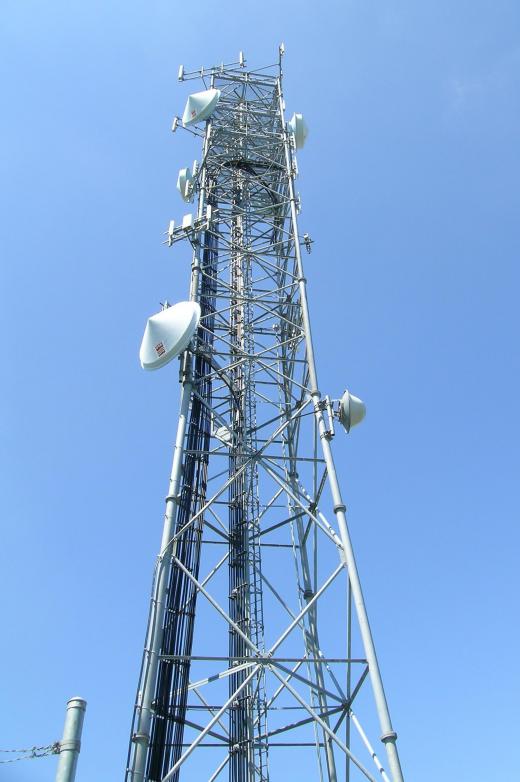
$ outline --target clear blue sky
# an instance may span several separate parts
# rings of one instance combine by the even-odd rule
[[[3,535],[1,548],[1,749],[48,743],[60,737],[66,699],[78,693],[89,701],[77,782],[122,780],[154,559],[158,547],[178,398],[176,368],[147,376],[139,369],[138,349],[145,319],[166,295],[172,302],[186,297],[189,265],[161,246],[162,230],[185,210],[175,190],[176,171],[197,156],[197,145],[186,135],[169,133],[171,118],[181,112],[189,87],[176,82],[178,64],[193,67],[233,59],[242,48],[253,67],[274,61],[280,40],[286,43],[285,84],[288,112],[303,111],[311,130],[300,157],[301,226],[316,241],[306,266],[322,390],[336,397],[347,385],[366,400],[369,414],[362,428],[335,442],[361,574],[408,782],[513,780],[517,775],[519,673],[518,584],[519,580],[518,465],[519,422],[518,290],[520,83],[520,5],[504,0],[396,0],[392,2],[203,2],[197,3],[3,0],[0,16],[1,329],[3,334],[1,456]],[[4,782],[49,782],[55,778],[55,758],[0,767]]]

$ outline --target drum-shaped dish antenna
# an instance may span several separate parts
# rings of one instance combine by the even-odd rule
[[[340,400],[338,413],[339,421],[348,433],[352,427],[357,425],[365,418],[366,412],[366,407],[362,400],[353,395],[347,389]]]
[[[177,181],[177,188],[182,198],[186,202],[191,201],[192,197],[192,185],[193,177],[191,171],[189,167],[180,169]]]
[[[183,114],[182,121],[184,127],[204,120],[210,117],[220,99],[221,91],[217,89],[211,89],[189,95]]]
[[[139,355],[142,368],[149,370],[154,370],[162,367],[185,350],[197,329],[201,313],[200,304],[190,301],[185,301],[162,310],[148,319],[142,341]]]
[[[288,124],[289,130],[293,134],[296,148],[300,149],[304,147],[306,139],[308,135],[308,128],[302,115],[303,114],[295,113]]]

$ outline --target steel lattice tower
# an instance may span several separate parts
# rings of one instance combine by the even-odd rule
[[[202,79],[203,96],[216,95],[216,105],[183,123],[202,140],[201,162],[192,173],[181,173],[179,188],[185,200],[197,199],[197,214],[169,227],[167,244],[190,243],[192,254],[190,301],[200,304],[200,320],[187,349],[180,352],[181,401],[161,546],[154,575],[150,613],[126,771],[126,782],[228,779],[232,782],[277,782],[294,777],[331,781],[364,779],[402,782],[403,777],[349,534],[331,446],[338,417],[345,424],[345,405],[322,395],[318,387],[302,256],[312,240],[299,236],[296,151],[305,137],[301,115],[287,125],[282,87],[282,45],[278,64],[249,72],[242,61],[185,74],[181,67],[180,80]],[[381,732],[389,770],[385,772],[367,734]],[[165,350],[161,341],[155,346],[158,356]]]

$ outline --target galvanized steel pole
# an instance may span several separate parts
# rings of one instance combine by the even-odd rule
[[[55,782],[74,782],[76,774],[77,763],[81,745],[81,737],[85,712],[87,703],[83,698],[75,697],[68,701],[64,728],[63,737],[59,745],[59,759],[57,772]]]
[[[321,396],[318,385],[307,297],[306,284],[300,250],[300,242],[297,225],[296,202],[293,174],[289,178],[289,188],[295,252],[299,276],[301,307],[307,354],[311,392],[329,483],[334,505],[333,509],[337,522],[343,548],[344,560],[348,573],[352,595],[356,609],[360,631],[369,667],[369,673],[382,732],[381,740],[385,745],[393,782],[403,782],[403,776],[396,745],[397,735],[392,725],[376,652],[365,604],[353,549],[346,520],[346,506],[342,498],[321,402]],[[292,171],[290,145],[287,130],[284,128],[284,141],[287,169]],[[280,114],[284,118],[284,107],[281,80],[279,80],[279,92]]]

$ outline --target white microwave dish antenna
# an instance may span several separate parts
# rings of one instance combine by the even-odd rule
[[[180,169],[178,176],[177,183],[177,188],[182,198],[185,202],[189,202],[191,199],[192,188],[191,188],[193,177],[192,173],[189,167]]]
[[[360,423],[366,417],[366,407],[363,401],[346,390],[341,398],[339,408],[339,421],[348,433],[352,427]]]
[[[213,112],[220,98],[221,91],[217,89],[210,89],[200,92],[191,94],[188,98],[182,118],[183,126],[187,126],[209,118]]]
[[[300,149],[304,147],[308,134],[308,127],[304,119],[302,114],[294,113],[288,124],[289,130],[293,134],[296,148]]]
[[[200,304],[190,301],[184,301],[162,310],[149,318],[146,325],[139,354],[142,368],[148,370],[159,369],[184,351],[187,347],[197,329],[201,314]]]

